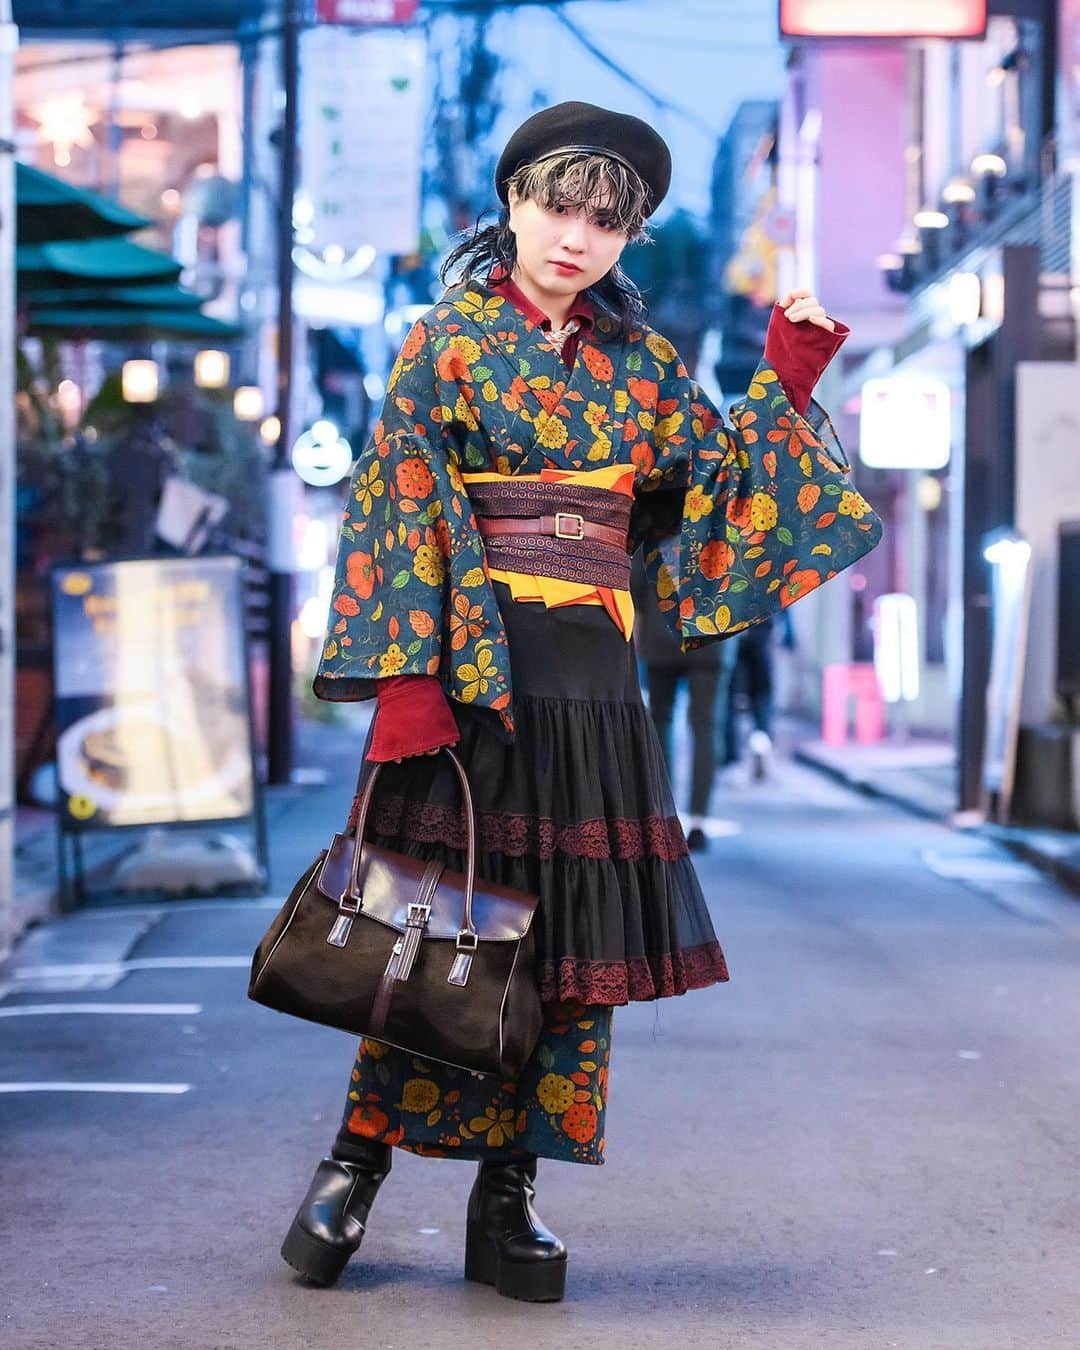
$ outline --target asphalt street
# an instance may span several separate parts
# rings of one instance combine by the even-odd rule
[[[858,796],[787,763],[763,786],[732,769],[719,791],[710,851],[700,869],[733,978],[726,986],[616,1012],[604,1167],[540,1163],[537,1208],[571,1250],[567,1298],[561,1305],[519,1305],[461,1279],[464,1211],[473,1165],[397,1154],[362,1249],[334,1290],[306,1288],[277,1256],[282,1235],[338,1122],[354,1048],[349,1037],[273,1014],[245,999],[249,956],[280,899],[90,909],[29,934],[0,1007],[0,1164],[2,1184],[0,1343],[12,1350],[337,1350],[425,1346],[614,1350],[675,1346],[765,1350],[1075,1350],[1080,1343],[1080,1137],[1080,904],[1039,875],[981,842]],[[317,848],[349,792],[346,783],[328,791],[296,789],[274,808],[275,840],[298,864]]]

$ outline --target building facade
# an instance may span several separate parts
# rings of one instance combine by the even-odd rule
[[[875,603],[885,596],[910,596],[916,618],[917,692],[892,708],[892,729],[924,734],[956,747],[956,806],[965,810],[993,809],[985,772],[987,733],[1018,719],[1015,813],[1050,824],[1075,824],[1075,770],[1070,767],[1072,709],[1063,685],[1069,645],[1059,623],[1059,552],[1070,525],[1080,519],[1080,459],[1070,438],[1077,375],[1076,96],[1079,7],[1070,0],[1002,0],[990,4],[984,36],[970,40],[806,41],[793,45],[781,124],[781,190],[797,216],[791,277],[818,290],[855,330],[835,379],[845,441],[860,461],[860,483],[887,521],[887,539],[853,583],[862,599],[849,610],[851,658],[873,656]],[[1024,640],[1004,696],[992,680],[994,542],[1017,534],[1031,547],[1031,603]],[[898,440],[871,413],[884,400],[909,435]]]

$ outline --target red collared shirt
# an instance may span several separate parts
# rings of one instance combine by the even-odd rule
[[[775,370],[792,404],[801,415],[807,411],[814,387],[851,330],[836,320],[833,333],[806,321],[792,325],[785,320],[784,312],[777,304],[772,311],[765,347],[765,358]],[[492,275],[491,288],[511,303],[518,311],[544,331],[551,331],[552,321],[521,289],[511,278],[499,269]],[[568,316],[580,321],[580,328],[568,337],[562,349],[563,360],[568,369],[572,369],[582,334],[592,330],[595,311],[584,293],[577,294]]]
[[[489,284],[492,289],[507,300],[528,319],[545,331],[551,331],[552,321],[520,288],[509,276],[497,271]],[[582,334],[590,331],[594,323],[593,307],[584,292],[579,292],[566,319],[578,319],[581,328],[569,335],[562,349],[562,356],[567,369],[572,369]]]

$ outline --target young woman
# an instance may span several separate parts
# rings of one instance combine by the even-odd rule
[[[447,263],[462,276],[409,332],[390,377],[384,409],[348,490],[330,622],[314,690],[326,700],[379,699],[365,757],[386,764],[373,810],[378,843],[459,867],[465,838],[457,785],[442,746],[457,746],[476,800],[480,874],[541,897],[534,923],[545,1028],[519,1079],[502,1083],[362,1040],[350,1080],[342,1126],[283,1244],[285,1260],[314,1281],[331,1284],[359,1245],[394,1146],[425,1155],[475,1160],[480,1166],[467,1204],[465,1274],[514,1298],[555,1301],[563,1296],[568,1253],[533,1210],[537,1157],[602,1164],[613,1006],[679,995],[729,978],[672,801],[663,757],[637,685],[628,563],[639,545],[660,608],[686,649],[743,629],[797,600],[869,551],[881,536],[879,520],[845,478],[846,462],[810,389],[847,334],[808,292],[792,292],[774,310],[763,360],[729,428],[689,375],[670,343],[646,325],[642,300],[617,264],[668,190],[671,160],[665,143],[644,121],[582,103],[565,103],[531,116],[510,139],[496,170],[501,219],[460,246]]]

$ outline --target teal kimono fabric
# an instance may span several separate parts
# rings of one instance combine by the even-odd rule
[[[569,371],[543,331],[487,286],[469,281],[454,287],[411,329],[392,372],[382,415],[356,467],[348,490],[328,630],[313,687],[321,699],[350,700],[373,695],[375,680],[403,673],[438,675],[451,698],[499,716],[506,732],[513,730],[513,698],[503,625],[461,472],[481,469],[511,475],[632,463],[636,471],[632,542],[645,544],[645,571],[684,650],[737,632],[803,597],[869,552],[881,538],[881,521],[848,479],[848,464],[827,418],[815,404],[805,418],[791,405],[774,370],[762,363],[728,424],[688,374],[672,344],[646,326],[619,338],[612,318],[601,314]]]
[[[440,1064],[434,1064],[369,1039],[361,1040],[342,1121],[349,1133],[387,1143],[421,1155],[492,1161],[534,1156],[594,1165],[604,1162],[606,1108],[613,1008],[566,1001],[544,1004],[544,1024],[537,1044],[517,1080],[507,1082]]]

